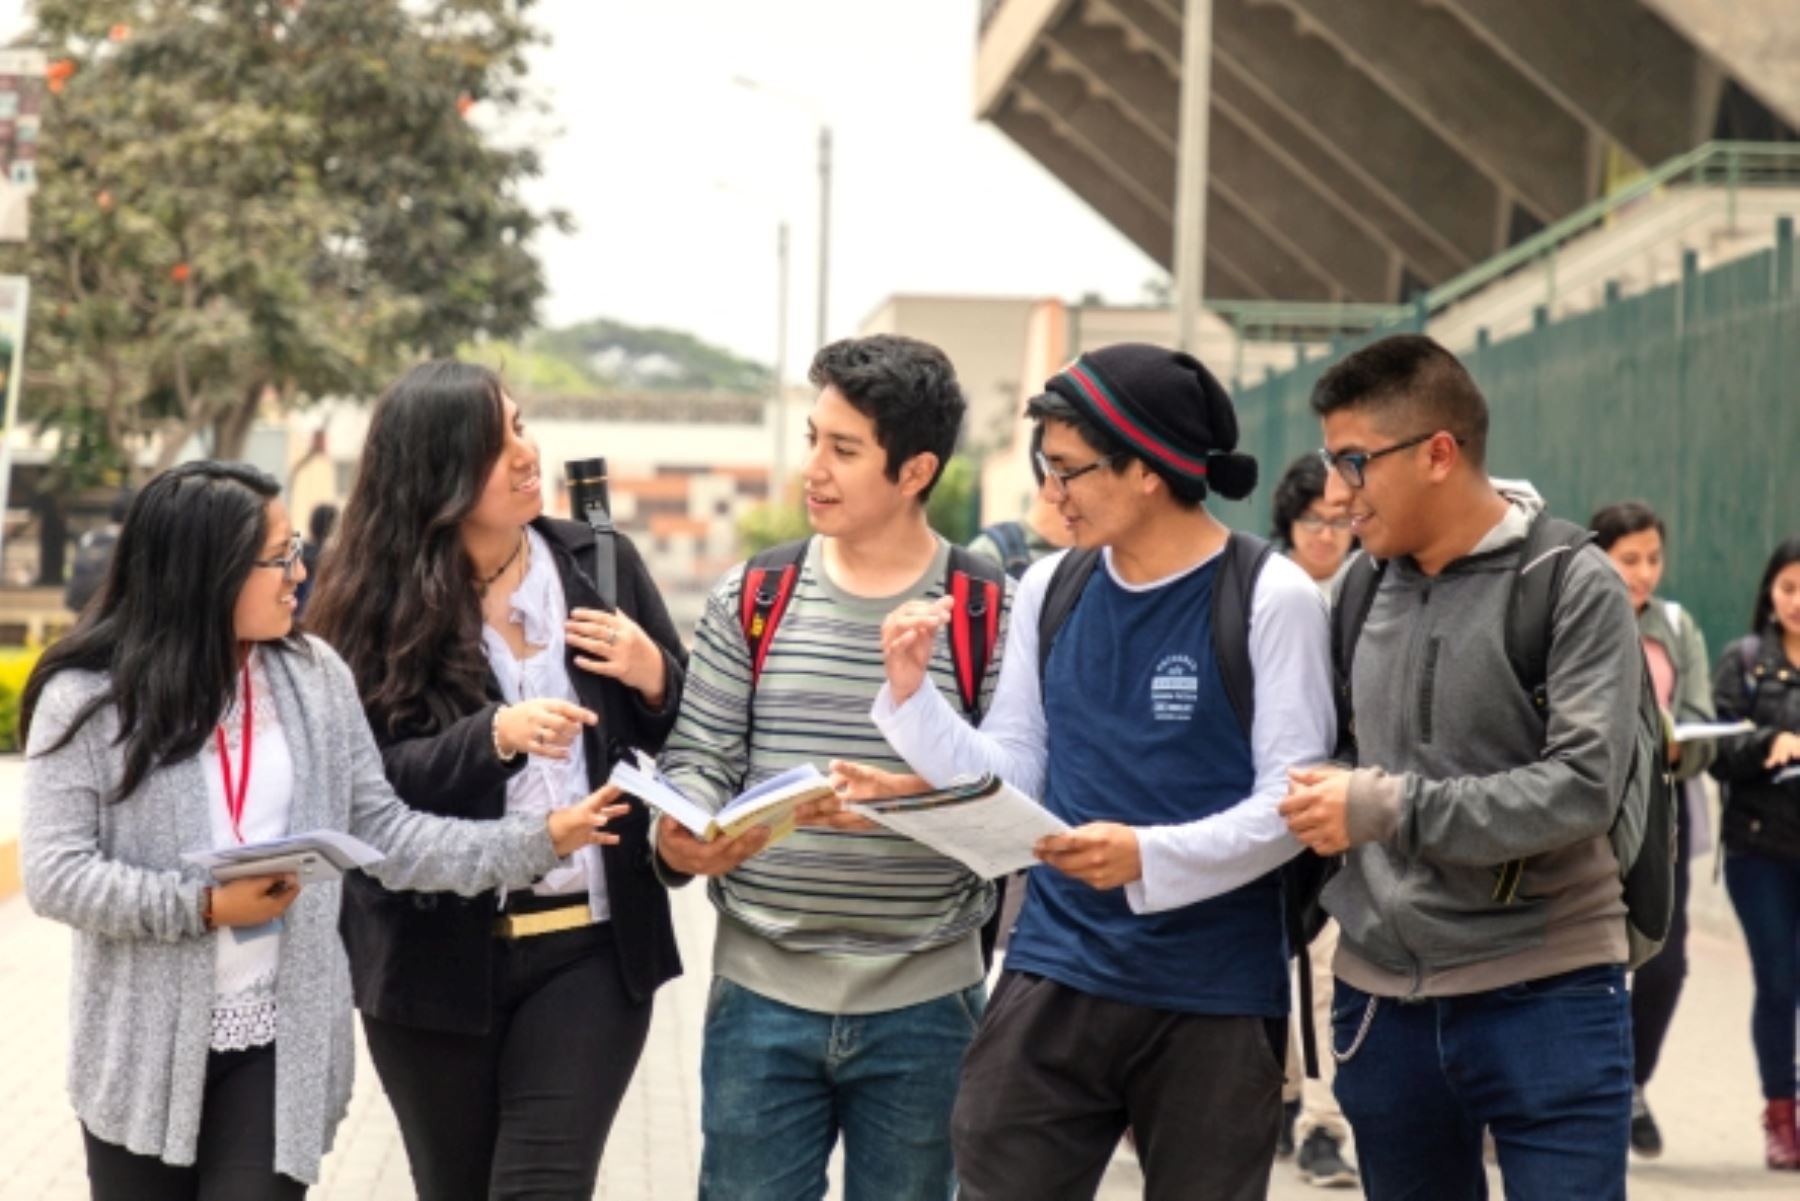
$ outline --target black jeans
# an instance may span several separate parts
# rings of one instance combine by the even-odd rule
[[[1688,972],[1686,948],[1690,891],[1690,859],[1692,838],[1684,794],[1677,791],[1677,855],[1672,919],[1669,934],[1661,950],[1633,974],[1631,985],[1631,1007],[1634,1059],[1634,1083],[1640,1087],[1648,1084],[1653,1075]]]
[[[369,1051],[398,1119],[420,1201],[485,1201],[489,1198],[591,1198],[604,1143],[647,1038],[652,1004],[632,1002],[624,989],[609,925],[602,925],[497,943],[494,975],[495,1021],[485,1035],[452,1034],[363,1017]]]
[[[84,1129],[88,1173],[93,1201],[301,1201],[307,1186],[274,1170],[275,1053],[272,1045],[243,1051],[211,1053],[208,1058],[202,1116],[195,1165],[178,1167],[100,1139]]]
[[[1098,998],[1032,974],[1006,971],[964,1061],[962,1084],[951,1123],[960,1201],[1030,1201],[1093,1196],[1122,1134],[1131,1127],[1145,1174],[1146,1201],[1261,1201],[1267,1194],[1280,1123],[1286,1019],[1180,1014]]]

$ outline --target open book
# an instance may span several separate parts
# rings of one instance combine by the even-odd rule
[[[636,763],[624,758],[615,765],[609,781],[668,816],[705,841],[736,836],[758,826],[770,828],[769,846],[788,836],[796,829],[795,812],[800,805],[834,795],[828,780],[813,764],[804,764],[762,782],[729,801],[716,814],[686,797],[655,769],[654,763],[639,751]]]
[[[291,873],[299,875],[303,884],[337,879],[345,872],[377,863],[385,858],[382,852],[343,831],[320,829],[300,834],[218,850],[183,854],[183,860],[207,869],[215,881],[223,882],[242,877]]]
[[[992,775],[983,775],[931,792],[851,804],[851,810],[961,862],[983,878],[991,879],[1037,864],[1033,849],[1039,838],[1068,831],[1068,825],[1037,802]]]

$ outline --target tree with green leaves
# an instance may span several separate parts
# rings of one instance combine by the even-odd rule
[[[137,447],[154,446],[158,464],[169,463],[193,434],[209,432],[214,455],[239,455],[253,420],[270,404],[291,408],[324,396],[369,396],[408,359],[451,352],[473,337],[510,337],[531,326],[545,284],[529,242],[542,226],[567,227],[566,215],[533,211],[518,194],[540,165],[531,148],[496,146],[470,119],[475,105],[500,118],[524,109],[525,51],[541,37],[528,20],[530,0],[35,0],[33,42],[57,62],[43,118],[31,241],[0,253],[0,269],[28,271],[34,281],[26,392],[32,415],[65,430],[64,452],[124,466]]]

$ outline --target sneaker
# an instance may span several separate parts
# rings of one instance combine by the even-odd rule
[[[1283,1114],[1277,1144],[1277,1158],[1284,1159],[1292,1157],[1296,1152],[1295,1133],[1295,1126],[1301,1107],[1299,1100],[1283,1102]]]
[[[1321,1126],[1311,1131],[1298,1151],[1296,1165],[1303,1179],[1309,1184],[1319,1187],[1353,1187],[1359,1183],[1358,1172],[1344,1160],[1338,1139]]]
[[[1630,1146],[1637,1155],[1647,1159],[1658,1158],[1663,1152],[1663,1143],[1657,1123],[1649,1110],[1641,1088],[1634,1088],[1633,1093],[1630,1126]]]

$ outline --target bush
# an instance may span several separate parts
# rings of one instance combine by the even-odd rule
[[[18,735],[19,703],[27,680],[38,659],[40,651],[36,649],[0,650],[0,753],[20,750]]]

